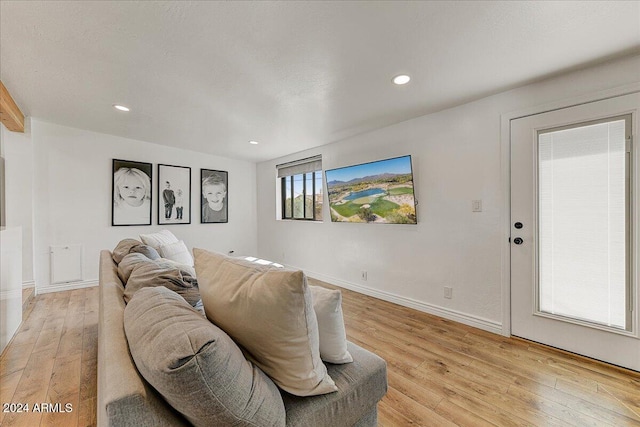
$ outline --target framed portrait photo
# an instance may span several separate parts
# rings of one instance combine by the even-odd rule
[[[158,225],[181,224],[191,224],[191,168],[188,167],[158,164]]]
[[[113,159],[112,166],[112,226],[151,225],[152,215],[151,211],[152,195],[152,164],[150,163]]]
[[[228,223],[228,172],[215,170],[201,169],[201,174],[200,178],[201,186],[201,223]]]

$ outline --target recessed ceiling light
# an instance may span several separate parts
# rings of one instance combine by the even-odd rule
[[[253,145],[258,145],[259,143],[259,142],[254,140],[250,140],[249,143]]]
[[[406,84],[411,80],[410,76],[406,75],[397,75],[392,80],[394,84],[398,85],[402,85]]]
[[[112,106],[118,110],[125,112],[129,112],[130,110],[129,108],[122,105],[116,104],[115,104]]]

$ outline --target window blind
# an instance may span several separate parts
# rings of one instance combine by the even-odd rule
[[[308,173],[322,170],[322,155],[316,156],[276,165],[278,178],[306,173]]]
[[[591,321],[624,329],[626,314],[626,253],[625,238],[626,233],[625,200],[625,120],[619,120],[542,134],[539,137],[539,261],[540,311]]]

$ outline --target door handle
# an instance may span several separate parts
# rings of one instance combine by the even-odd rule
[[[515,237],[517,238],[514,238],[513,242],[517,245],[521,245],[523,243],[523,239],[519,237]]]

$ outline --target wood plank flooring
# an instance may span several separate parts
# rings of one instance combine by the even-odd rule
[[[0,426],[62,426],[67,427],[96,425],[98,287],[70,291],[44,294],[32,298],[23,314],[23,323],[0,359],[0,402],[3,406],[0,416]],[[4,412],[6,403],[29,404],[28,412],[15,412],[16,408],[11,408],[13,412]],[[52,408],[58,412],[44,412]],[[49,405],[61,404],[58,408]]]
[[[343,306],[348,339],[380,355],[388,362],[389,391],[379,405],[379,426],[640,426],[640,374],[590,360],[522,340],[506,338],[343,289]],[[92,426],[96,424],[96,375],[98,296],[97,287],[36,296],[29,304],[25,319],[19,331],[0,359],[0,403],[70,403],[74,411],[65,413],[0,413],[0,425],[5,426]]]

